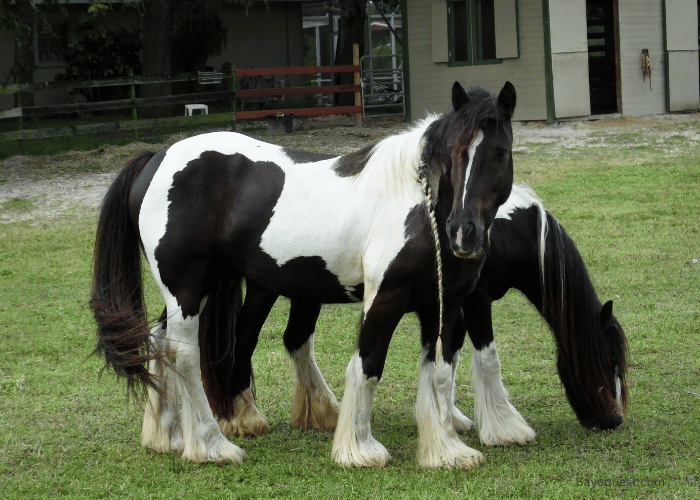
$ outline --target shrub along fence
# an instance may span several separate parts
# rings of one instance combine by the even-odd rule
[[[120,131],[133,131],[137,136],[139,130],[165,126],[185,126],[195,122],[199,124],[230,123],[240,120],[255,119],[281,115],[307,116],[355,113],[360,125],[362,113],[359,78],[360,68],[358,59],[357,64],[341,66],[240,69],[231,68],[227,73],[210,72],[206,73],[173,75],[161,77],[134,77],[115,79],[9,85],[0,89],[0,95],[18,94],[21,102],[21,93],[48,90],[86,89],[121,86],[129,88],[130,98],[95,102],[81,102],[25,107],[21,106],[0,112],[0,119],[18,118],[18,129],[0,133],[0,141],[19,141],[21,154],[23,140],[62,137],[76,135],[106,133]],[[261,103],[263,108],[265,101],[282,96],[328,94],[342,92],[355,92],[355,106],[267,109],[237,111],[236,98]],[[287,75],[302,75],[350,72],[355,74],[355,85],[340,85],[262,88],[266,85],[236,90],[237,79],[270,76]],[[76,123],[66,127],[25,128],[24,118],[58,114],[68,114],[131,109],[131,120],[126,120],[84,124]],[[188,116],[175,116],[144,119],[139,117],[139,109],[147,107],[180,104],[203,103],[222,100],[230,102],[230,111]],[[136,86],[159,84],[171,84],[177,82],[196,82],[202,85],[219,84],[220,90],[176,95],[137,98]]]

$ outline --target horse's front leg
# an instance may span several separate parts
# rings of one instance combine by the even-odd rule
[[[466,469],[478,466],[483,463],[484,457],[480,452],[465,445],[458,436],[454,418],[454,371],[453,367],[454,357],[452,336],[459,307],[447,306],[444,312],[444,321],[442,337],[438,339],[438,329],[439,313],[433,309],[418,312],[421,323],[424,350],[421,358],[416,413],[419,440],[417,456],[419,464],[426,467],[457,467]]]
[[[289,320],[284,335],[284,343],[293,363],[295,374],[295,388],[292,409],[292,427],[299,429],[314,428],[324,430],[334,430],[337,425],[340,405],[334,395],[326,383],[316,363],[314,356],[314,330],[321,308],[321,304],[292,300],[290,310]]]
[[[382,467],[388,464],[390,455],[386,448],[372,436],[370,420],[373,398],[382,374],[390,340],[393,333],[405,310],[404,302],[387,294],[383,296],[377,295],[369,304],[366,300],[363,312],[357,349],[346,369],[346,385],[337,426],[334,436],[331,455],[334,460],[342,464],[369,467]]]
[[[472,360],[475,394],[475,412],[482,444],[490,446],[504,446],[518,444],[526,444],[535,440],[536,434],[510,402],[508,393],[502,382],[500,361],[493,335],[490,298],[478,289],[464,301],[465,318],[473,348]]]

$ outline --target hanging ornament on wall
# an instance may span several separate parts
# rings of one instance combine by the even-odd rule
[[[650,91],[652,90],[651,83],[651,70],[652,66],[649,55],[648,49],[644,48],[642,51],[642,64],[643,78],[644,82],[648,76],[649,82]]]

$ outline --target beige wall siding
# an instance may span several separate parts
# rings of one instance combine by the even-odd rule
[[[554,116],[558,118],[586,116],[591,114],[588,62],[588,41],[585,0],[551,0],[549,4],[554,102]]]
[[[207,63],[219,71],[225,62],[229,62],[241,68],[303,66],[301,4],[294,2],[269,2],[266,6],[256,4],[248,8],[236,5],[227,8],[224,18],[229,37],[227,46],[219,57],[210,58]]]
[[[407,27],[409,38],[411,100],[412,119],[424,118],[428,112],[438,113],[449,109],[452,83],[457,80],[464,86],[479,85],[497,94],[507,79],[513,83],[517,92],[517,103],[514,120],[541,120],[546,119],[543,25],[542,20],[542,0],[518,0],[519,41],[521,58],[504,59],[501,64],[449,67],[447,63],[434,63],[432,54],[431,17],[431,4],[444,2],[440,0],[407,0]],[[447,31],[447,18],[442,25]]]
[[[675,111],[700,108],[700,88],[698,78],[698,6],[695,0],[665,0],[666,41],[668,74],[668,111]]]
[[[658,0],[619,0],[621,77],[622,97],[622,113],[627,116],[636,116],[666,113],[665,94],[666,84],[662,3]],[[642,77],[641,52],[643,48],[648,48],[652,64],[652,90],[650,90],[648,81],[644,82]]]

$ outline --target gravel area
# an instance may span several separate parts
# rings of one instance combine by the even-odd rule
[[[85,152],[71,152],[48,156],[16,156],[0,161],[0,224],[22,220],[45,220],[68,212],[85,213],[97,210],[106,191],[119,169],[129,158],[146,149],[158,150],[187,136],[181,134],[172,136],[163,144],[146,144],[137,142],[124,146],[106,146],[97,150]],[[566,121],[551,125],[539,122],[514,122],[514,151],[524,152],[534,143],[550,143],[554,146],[566,148],[594,143],[599,147],[606,147],[607,138],[622,134],[642,133],[652,141],[676,135],[685,136],[695,143],[700,143],[700,114],[682,114],[637,118],[625,118],[613,115],[599,120],[581,121]],[[288,135],[274,135],[262,128],[245,133],[260,139],[293,148],[343,154],[353,151],[404,129],[408,124],[396,119],[366,120],[363,128],[356,127],[353,118],[327,117],[295,123],[296,131]]]

